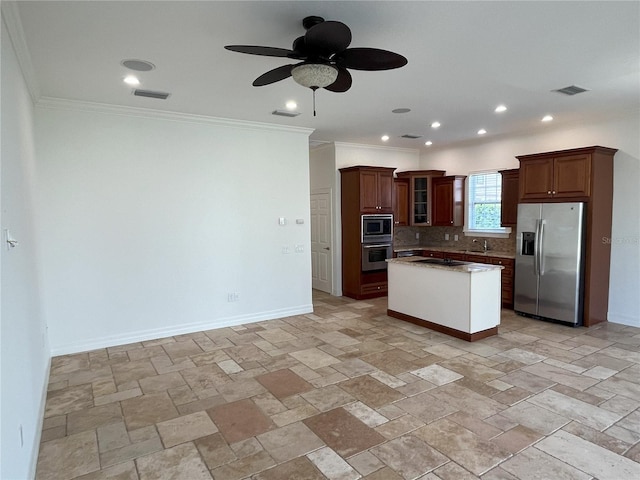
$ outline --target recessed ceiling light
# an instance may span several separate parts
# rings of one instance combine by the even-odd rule
[[[392,109],[392,113],[400,114],[407,113],[411,111],[411,109],[407,108],[397,108],[393,110]]]
[[[430,146],[434,143],[432,141],[428,141],[426,142],[425,143],[426,146]]]
[[[488,132],[484,129],[479,129],[481,130],[478,130],[477,134],[479,135],[483,135],[487,133]]]
[[[381,138],[382,141],[385,142],[389,140],[389,136],[387,135],[383,135]]]
[[[543,122],[548,122],[553,120],[553,117],[550,115],[546,115],[540,120]]]
[[[436,121],[431,124],[431,128],[436,129],[440,127],[441,126],[440,122]]]
[[[133,86],[141,85],[139,79],[135,76],[133,75],[129,75],[125,77],[123,81],[127,84]]]
[[[498,105],[495,109],[494,111],[497,113],[499,113],[503,112],[507,110],[507,107],[504,105]]]
[[[294,101],[288,101],[285,106],[286,106],[287,110],[296,110],[297,108],[297,103]]]

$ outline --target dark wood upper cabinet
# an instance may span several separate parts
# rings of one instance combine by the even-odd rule
[[[445,176],[432,178],[432,200],[433,226],[464,226],[464,210],[465,182],[466,176]]]
[[[519,156],[520,163],[519,196],[521,202],[558,201],[585,201],[591,196],[591,185],[592,177],[591,173],[592,161],[592,153],[577,149],[566,153],[556,151],[553,155],[546,154]]]
[[[363,213],[393,213],[393,174],[394,168],[378,167],[359,167],[351,167],[339,170],[343,173],[343,178],[351,177],[359,182],[359,197],[360,201],[359,210]]]
[[[501,186],[501,226],[506,227],[515,227],[517,223],[517,207],[519,199],[519,169],[500,170],[500,173],[502,177]]]
[[[409,183],[408,179],[395,179],[393,184],[394,190],[393,196],[394,206],[393,204],[394,222],[395,226],[409,226]]]
[[[409,213],[409,224],[412,226],[428,226],[432,225],[432,178],[441,177],[445,175],[445,171],[439,170],[418,170],[416,171],[397,172],[398,179],[406,179],[409,183],[409,201],[408,205]]]

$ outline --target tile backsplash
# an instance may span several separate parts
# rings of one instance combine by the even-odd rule
[[[486,239],[488,243],[489,250],[508,253],[512,254],[515,253],[515,232],[510,233],[509,238],[491,238],[479,236],[465,236],[462,227],[395,227],[394,232],[394,247],[416,246],[423,247],[446,247],[471,250],[482,249],[482,243],[479,245],[473,243],[473,239],[477,238],[482,242]],[[449,240],[445,240],[445,234],[449,234]],[[455,235],[458,235],[458,241],[454,241]],[[416,234],[419,234],[419,239],[416,239]]]

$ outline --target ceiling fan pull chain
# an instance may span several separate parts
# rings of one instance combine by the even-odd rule
[[[311,88],[313,92],[313,115],[315,118],[316,114],[316,93],[317,87],[313,88],[312,86]]]

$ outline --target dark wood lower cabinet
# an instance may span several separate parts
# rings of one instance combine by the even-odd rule
[[[387,283],[387,271],[377,271],[375,272],[361,272],[358,284],[349,285],[351,289],[343,291],[343,295],[360,300],[378,297],[387,295],[388,290]],[[343,284],[343,289],[346,287]]]
[[[500,265],[504,267],[501,271],[501,297],[502,307],[513,308],[514,271],[515,264],[515,260],[509,258],[480,255],[456,253],[445,253],[443,257],[455,260],[462,260],[477,263]]]

